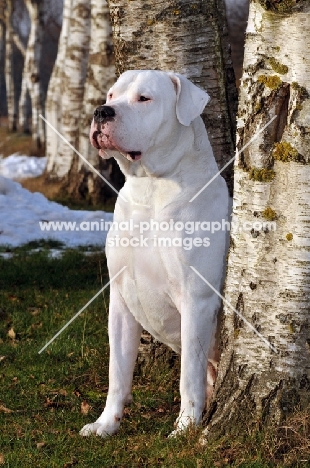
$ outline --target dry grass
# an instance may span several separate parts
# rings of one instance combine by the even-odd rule
[[[44,175],[32,178],[19,180],[19,181],[23,187],[31,192],[39,192],[43,194],[46,198],[54,200],[59,194],[61,186],[61,182],[47,182]]]
[[[44,151],[35,149],[33,146],[31,135],[20,132],[8,132],[6,124],[3,118],[0,123],[0,154],[6,157],[14,153],[18,152],[24,155],[40,156],[44,156]]]
[[[278,460],[285,464],[285,466],[297,467],[296,460],[298,460],[302,463],[309,463],[310,459],[310,411],[300,411],[289,417],[285,424],[276,429],[275,432],[266,433],[265,446],[266,451],[270,450],[270,454],[271,458]]]
[[[288,417],[286,422],[279,427],[273,426],[238,437],[224,437],[209,447],[210,453],[214,461],[214,466],[221,467],[233,466],[234,467],[243,467],[253,463],[253,466],[261,467],[265,466],[287,468],[310,467],[310,414],[308,410],[297,411],[292,415]]]

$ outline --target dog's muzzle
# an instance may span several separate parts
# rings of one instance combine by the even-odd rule
[[[113,118],[114,116],[115,118],[115,111],[112,107],[105,105],[101,105],[103,106],[99,106],[94,112],[94,121],[97,123],[103,123],[103,122]]]

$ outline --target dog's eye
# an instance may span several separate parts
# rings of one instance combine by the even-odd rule
[[[142,94],[139,99],[139,102],[143,102],[148,101],[151,99],[144,96]]]
[[[109,99],[112,99],[113,95],[111,92],[108,96]]]

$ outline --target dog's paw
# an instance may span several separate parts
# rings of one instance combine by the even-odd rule
[[[168,437],[170,438],[174,438],[184,434],[187,430],[188,431],[192,429],[196,429],[199,425],[199,422],[197,422],[191,417],[179,416],[176,422],[175,423],[175,430],[170,433]]]
[[[112,435],[106,431],[103,425],[102,425],[98,423],[91,423],[93,424],[88,424],[83,427],[80,432],[80,435],[85,437],[89,436],[93,434],[104,438],[110,436],[108,435]]]
[[[177,429],[173,431],[168,435],[168,438],[175,438],[183,434],[184,432],[184,430],[179,430]]]

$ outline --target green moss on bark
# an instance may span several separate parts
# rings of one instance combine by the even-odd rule
[[[280,161],[285,162],[294,161],[298,161],[299,159],[299,154],[296,148],[295,148],[288,142],[279,142],[281,143],[276,143],[274,144],[274,148],[272,154],[274,159]]]
[[[251,167],[249,174],[249,178],[252,180],[260,182],[271,182],[274,178],[275,177],[275,173],[273,170],[264,168],[257,168],[253,167],[252,169]]]
[[[258,77],[258,81],[263,84],[267,87],[273,90],[276,90],[281,87],[282,83],[281,79],[276,75],[271,76],[261,75]]]
[[[303,8],[303,6],[309,1],[307,0],[258,0],[258,1],[262,7],[269,11],[272,11],[280,13],[290,13],[295,10],[299,10]]]
[[[286,65],[282,64],[273,57],[272,56],[269,60],[269,63],[272,68],[276,73],[283,74],[287,74],[289,69],[288,68]]]
[[[275,211],[270,207],[267,207],[262,213],[263,218],[269,221],[273,221],[277,219],[277,215]]]

